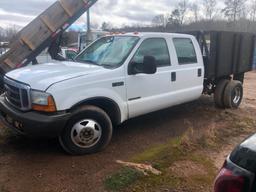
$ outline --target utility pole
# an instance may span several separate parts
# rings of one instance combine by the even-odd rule
[[[87,27],[86,42],[86,46],[87,46],[91,43],[93,38],[92,37],[91,27],[90,18],[90,9],[88,9],[87,14]]]

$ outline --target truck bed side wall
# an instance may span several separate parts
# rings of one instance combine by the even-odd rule
[[[210,54],[208,62],[208,66],[206,68],[206,79],[217,79],[234,74],[240,74],[252,70],[253,58],[254,54],[255,36],[252,34],[246,33],[224,32],[210,32]]]

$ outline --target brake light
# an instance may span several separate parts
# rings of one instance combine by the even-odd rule
[[[231,171],[225,168],[222,168],[219,174],[216,179],[214,189],[215,192],[243,192],[245,187],[245,179],[241,176],[237,176]]]

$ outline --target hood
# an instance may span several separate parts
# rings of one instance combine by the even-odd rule
[[[105,68],[93,65],[80,63],[70,62],[61,62],[59,63],[55,63],[43,64],[32,66],[25,67],[23,68],[17,69],[6,74],[6,76],[17,81],[30,85],[32,89],[42,90],[44,91],[50,86],[55,83],[82,76],[98,72],[107,70]]]

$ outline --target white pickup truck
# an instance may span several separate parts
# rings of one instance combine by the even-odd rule
[[[197,40],[194,36],[185,34],[159,33],[130,33],[103,37],[97,40],[78,55],[74,62],[68,62],[44,64],[17,69],[6,74],[4,78],[5,93],[0,97],[0,109],[4,122],[18,132],[26,135],[58,137],[61,145],[70,154],[79,155],[97,152],[106,147],[111,140],[113,127],[131,118],[180,104],[198,99],[204,91],[210,94],[215,93],[215,100],[217,105],[221,107],[238,107],[241,102],[243,94],[242,82],[235,81],[229,76],[216,81],[216,86],[208,79],[206,84],[204,63],[201,49]]]

